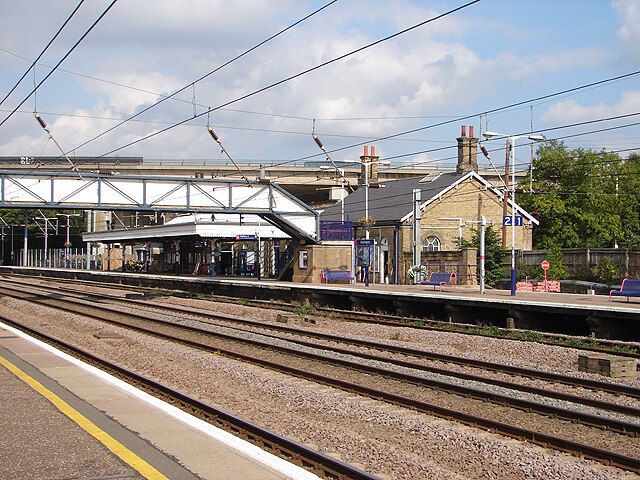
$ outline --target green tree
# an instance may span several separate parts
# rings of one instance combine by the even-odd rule
[[[499,279],[503,278],[507,275],[502,265],[503,260],[509,252],[501,247],[501,234],[491,226],[485,228],[485,280],[488,285],[494,285]],[[472,232],[471,240],[461,239],[460,244],[462,248],[476,248],[478,251],[478,265],[480,261],[479,257],[480,251],[480,230],[473,227]]]
[[[618,212],[622,226],[622,235],[617,241],[621,247],[637,249],[640,248],[640,155],[633,153],[621,164],[617,172],[616,193],[618,200]]]
[[[635,155],[624,161],[617,154],[581,149],[569,150],[562,142],[550,141],[538,149],[533,172],[533,192],[521,192],[518,202],[523,208],[533,214],[541,223],[533,231],[534,248],[549,249],[553,247],[580,248],[613,247],[623,242],[628,246],[640,243],[640,225],[637,193],[639,188],[640,159]],[[530,184],[529,175],[521,184]]]

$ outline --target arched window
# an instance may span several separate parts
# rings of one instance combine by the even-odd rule
[[[423,244],[423,248],[425,252],[436,252],[440,251],[441,244],[439,238],[434,236],[430,236],[425,239]]]

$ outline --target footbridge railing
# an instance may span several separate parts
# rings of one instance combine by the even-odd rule
[[[96,173],[82,173],[81,177],[75,172],[63,173],[0,171],[0,208],[57,209],[153,211],[165,211],[189,213],[218,213],[253,214],[261,216],[294,238],[310,243],[318,242],[318,212],[302,202],[275,183],[259,181],[251,182],[234,179],[210,179],[155,176],[107,175]]]

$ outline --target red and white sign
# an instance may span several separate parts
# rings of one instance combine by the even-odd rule
[[[542,269],[546,271],[545,272],[550,268],[550,265],[548,261],[544,260],[541,264]]]

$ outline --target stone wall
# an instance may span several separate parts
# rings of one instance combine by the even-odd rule
[[[299,245],[294,252],[293,282],[306,283],[321,283],[321,272],[323,269],[346,270],[352,271],[353,242],[323,242],[322,244],[312,245]]]
[[[471,248],[459,251],[421,252],[421,264],[426,267],[424,277],[428,277],[429,273],[436,272],[453,272],[457,275],[457,284],[473,286],[478,285],[478,280],[477,249]],[[407,272],[413,265],[413,258],[412,253],[403,255],[404,276],[400,279],[400,283],[413,283]]]

